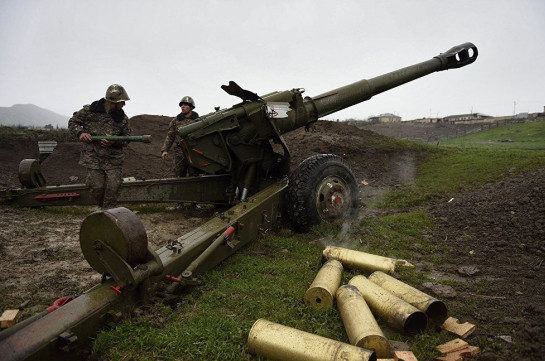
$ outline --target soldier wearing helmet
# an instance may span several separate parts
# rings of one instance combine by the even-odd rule
[[[129,136],[131,132],[128,119],[123,110],[126,101],[130,99],[124,87],[118,84],[108,86],[104,97],[88,105],[84,105],[82,109],[74,113],[68,124],[69,130],[76,138],[83,143],[79,164],[87,168],[88,172],[86,183],[98,206],[103,209],[114,208],[117,203],[117,198],[122,180],[122,168],[124,157],[123,148],[129,143],[125,141],[109,141],[104,139],[93,142],[90,136]]]
[[[181,140],[176,131],[179,127],[190,124],[196,121],[199,116],[197,112],[194,111],[195,103],[193,99],[189,96],[185,96],[180,100],[179,105],[182,111],[176,117],[171,120],[165,140],[161,149],[161,154],[163,159],[167,159],[168,154],[171,148],[174,147],[173,172],[175,177],[185,177],[189,172],[189,175],[193,175],[193,170],[189,166],[185,158],[182,148]]]

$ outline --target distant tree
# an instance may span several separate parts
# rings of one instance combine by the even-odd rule
[[[44,129],[51,130],[55,129],[54,128],[52,124],[48,124],[44,126]]]

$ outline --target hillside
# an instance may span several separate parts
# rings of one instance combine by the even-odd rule
[[[443,138],[459,137],[488,129],[496,124],[457,124],[435,123],[397,122],[390,123],[379,123],[361,124],[357,125],[359,128],[369,130],[384,135],[395,137],[400,139],[404,139],[425,142],[435,142]]]
[[[70,117],[59,114],[47,109],[42,108],[32,104],[17,104],[10,107],[0,107],[0,125],[14,126],[43,127],[49,124],[55,128],[60,127],[66,127]]]
[[[453,124],[449,123],[423,123],[411,121],[395,122],[383,122],[379,123],[367,122],[348,122],[351,124],[360,128],[372,131],[376,133],[397,138],[422,142],[432,143],[443,142],[450,139],[453,139],[494,129],[502,129],[506,126],[529,123],[537,123],[545,121],[544,113],[539,113],[534,116],[523,119],[512,118],[506,117],[492,118],[490,123],[457,123]]]

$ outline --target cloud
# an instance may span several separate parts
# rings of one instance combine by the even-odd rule
[[[545,6],[541,1],[460,1],[451,3],[432,1],[407,2],[339,1],[184,1],[127,1],[4,0],[0,5],[0,78],[0,107],[21,103],[31,103],[66,115],[103,96],[108,84],[119,83],[125,86],[131,98],[126,108],[128,115],[147,114],[174,115],[179,112],[178,101],[184,94],[194,97],[200,114],[211,112],[214,106],[229,107],[239,101],[220,90],[220,86],[233,79],[243,87],[259,94],[299,87],[307,89],[305,95],[314,96],[361,79],[366,79],[426,60],[455,45],[469,41],[476,43],[480,53],[477,62],[465,68],[430,75],[373,98],[366,102],[331,115],[330,119],[359,118],[388,112],[400,115],[405,119],[476,111],[492,115],[508,115],[514,111],[542,112],[545,91],[537,79],[544,79],[545,70],[538,61],[545,55],[545,23],[541,19]]]

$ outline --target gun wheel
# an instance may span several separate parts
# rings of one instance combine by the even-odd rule
[[[145,229],[139,218],[127,208],[121,207],[117,208],[93,212],[84,219],[80,229],[80,245],[85,258],[93,269],[102,274],[107,273],[107,269],[102,263],[95,250],[97,240],[101,241],[111,248],[126,262],[133,267],[143,262],[146,256],[148,247],[148,241]]]
[[[331,223],[354,216],[358,206],[358,189],[356,180],[352,170],[345,160],[338,156],[331,154],[320,154],[308,158],[300,164],[290,177],[286,198],[286,211],[289,221],[297,231],[306,232],[313,226],[323,223]]]

